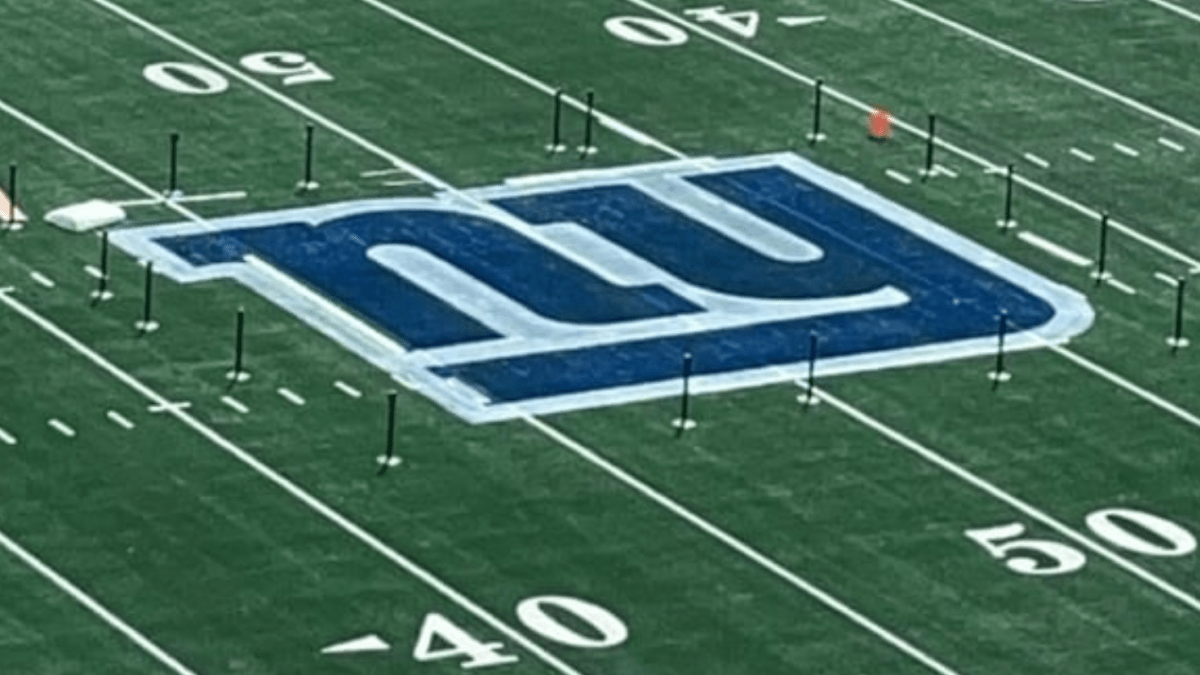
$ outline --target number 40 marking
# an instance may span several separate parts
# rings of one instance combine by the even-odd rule
[[[570,647],[582,649],[602,649],[618,646],[628,639],[628,630],[625,624],[607,609],[586,601],[566,596],[547,595],[528,598],[517,604],[516,617],[530,630],[551,641]],[[463,658],[460,665],[464,670],[510,664],[518,661],[517,655],[502,653],[505,644],[498,642],[482,642],[441,614],[430,613],[425,616],[413,648],[413,658],[421,663],[457,657]],[[587,625],[593,634],[582,634],[572,627],[565,625],[548,613],[548,609],[575,618],[575,625]]]
[[[1197,547],[1197,541],[1191,533],[1173,522],[1147,512],[1123,508],[1110,508],[1094,511],[1085,518],[1086,526],[1098,536],[1116,546],[1139,554],[1158,557],[1179,557],[1193,553]],[[996,559],[1003,560],[1008,568],[1020,574],[1039,576],[1050,576],[1070,573],[1081,569],[1086,563],[1086,555],[1075,547],[1055,541],[1022,537],[1026,526],[1017,522],[990,527],[966,530],[963,534],[977,543]],[[1129,523],[1161,540],[1157,543],[1129,530]]]

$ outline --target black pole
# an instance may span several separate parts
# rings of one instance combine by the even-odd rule
[[[235,342],[235,357],[232,375],[232,381],[236,383],[242,379],[243,367],[244,337],[244,308],[239,307],[237,312]]]
[[[997,388],[1005,376],[1004,363],[1004,346],[1007,329],[1007,315],[1006,311],[1002,310],[999,317],[998,344],[995,370],[993,374],[993,391]]]
[[[177,190],[177,172],[178,146],[180,135],[177,131],[170,134],[170,156],[168,196],[173,196]]]
[[[928,177],[932,176],[933,172],[934,150],[935,146],[934,140],[935,136],[935,122],[936,118],[935,114],[931,113],[928,116],[928,131],[926,148],[925,167],[924,177]]]
[[[1180,276],[1177,280],[1176,310],[1175,315],[1174,335],[1171,341],[1172,354],[1176,353],[1178,349],[1186,344],[1182,336],[1183,326],[1183,318],[1186,277]]]
[[[820,138],[820,122],[821,100],[823,81],[820,77],[815,80],[814,97],[813,129],[810,138],[810,144],[814,144],[818,142]]]
[[[1099,244],[1098,261],[1096,275],[1096,285],[1098,286],[1104,281],[1106,272],[1107,237],[1108,227],[1108,216],[1107,212],[1102,212],[1100,221]]]
[[[681,399],[681,412],[676,429],[676,437],[679,437],[686,429],[689,418],[689,383],[692,365],[692,355],[686,352],[683,357],[683,383]]]
[[[143,317],[139,326],[140,332],[148,332],[154,329],[154,324],[151,317],[152,309],[152,293],[153,261],[147,261],[145,272],[144,289]]]
[[[561,125],[562,101],[563,91],[557,88],[554,94],[553,110],[552,131],[551,142],[547,149],[549,153],[555,153],[560,152],[563,148],[561,141]]]
[[[313,154],[315,126],[311,122],[306,124],[305,162],[304,165],[304,176],[303,183],[304,189],[310,189],[313,184]]]
[[[589,90],[586,95],[586,105],[584,135],[584,142],[580,149],[581,157],[585,157],[595,151],[592,141],[593,130],[594,92]]]
[[[1003,222],[1002,227],[1002,233],[1009,228],[1012,221],[1012,206],[1013,180],[1014,164],[1008,164],[1006,174],[1006,185]]]
[[[10,204],[9,206],[8,221],[9,227],[14,226],[16,222],[17,202],[17,163],[11,163],[9,169],[9,178],[8,187]]]
[[[377,475],[381,476],[387,471],[391,464],[394,456],[394,437],[396,410],[397,393],[394,391],[387,393],[388,404],[387,423],[387,428],[385,444],[385,453],[382,459],[380,470]]]
[[[815,385],[814,370],[815,372],[815,363],[817,356],[817,334],[814,330],[810,334],[810,346],[808,370],[807,381],[807,388],[805,406],[811,406],[813,400]]]
[[[108,234],[107,230],[101,230],[101,239],[100,270],[100,276],[98,282],[97,300],[103,301],[106,297],[107,293],[107,286],[109,274],[108,269],[109,250],[108,243]]]

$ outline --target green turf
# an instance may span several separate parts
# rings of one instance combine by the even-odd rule
[[[137,338],[142,267],[115,253],[110,303],[88,306],[99,241],[35,225],[0,238],[0,285],[14,285],[16,297],[170,400],[191,402],[190,414],[584,673],[932,672],[910,657],[521,421],[469,427],[413,391],[399,391],[401,468],[376,478],[389,378],[234,282],[157,287],[158,334]],[[0,448],[0,528],[198,673],[458,672],[457,660],[414,663],[411,649],[424,614],[436,611],[522,660],[505,671],[553,673],[553,669],[173,416],[148,412],[149,400],[7,307],[0,307],[0,426],[20,441]],[[1044,579],[1014,574],[963,535],[963,530],[1020,522],[1034,538],[1063,541],[1052,529],[848,417],[828,403],[806,412],[795,404],[796,386],[780,385],[695,399],[699,428],[676,440],[667,426],[678,404],[667,400],[555,416],[547,422],[960,673],[1177,674],[1193,672],[1200,655],[1190,631],[1196,611],[1093,553],[1079,573]],[[685,154],[727,156],[792,149],[1089,296],[1098,322],[1070,348],[1190,410],[1200,410],[1195,350],[1167,351],[1174,292],[1152,274],[1187,272],[1184,265],[1114,232],[1109,268],[1138,294],[1093,285],[1088,273],[996,231],[1003,182],[958,156],[938,154],[960,177],[901,185],[883,173],[892,168],[914,177],[925,155],[922,140],[902,134],[883,146],[866,141],[863,114],[827,99],[822,122],[829,141],[807,145],[812,89],[695,34],[683,47],[654,49],[622,43],[602,29],[606,18],[647,12],[618,0],[511,2],[392,0],[391,4],[530,75],[577,95],[594,88],[601,109]],[[756,39],[732,38],[768,58],[922,126],[931,108],[943,116],[944,138],[1046,185],[1190,254],[1196,139],[882,0],[771,4]],[[195,206],[202,217],[398,193],[359,172],[386,167],[387,159],[320,127],[317,195],[295,196],[306,116],[237,81],[218,96],[183,96],[158,90],[141,76],[147,63],[197,59],[85,0],[57,3],[0,2],[6,17],[6,86],[0,98],[159,191],[166,185],[167,134],[182,132],[180,185],[188,192],[247,190],[248,199]],[[830,392],[1077,531],[1097,508],[1137,507],[1200,533],[1193,427],[1048,351],[1011,355],[1013,381],[991,392],[986,358],[822,381]],[[265,85],[456,186],[488,185],[510,176],[579,168],[575,157],[546,158],[549,97],[361,2],[230,0],[183,4],[125,0],[120,5],[231,65],[250,51],[302,50],[336,79],[306,86]],[[924,2],[924,6],[1186,120],[1194,96],[1183,80],[1164,77],[1191,62],[1193,25],[1152,6]],[[12,673],[170,672],[14,558],[0,554],[0,659]],[[85,198],[133,199],[146,196],[7,116],[0,145],[22,168],[22,206],[33,215]],[[612,649],[573,649],[539,638],[513,618],[522,597],[573,595],[605,606],[629,625],[629,642]],[[1021,225],[1089,257],[1095,256],[1097,223],[1020,188],[1015,211]],[[1150,557],[1122,551],[1123,557],[1188,593],[1195,593],[1196,556]],[[665,160],[662,153],[600,129],[594,166]],[[246,308],[249,381],[227,390],[234,310]],[[373,631],[394,645],[390,653],[335,657],[316,653],[324,645]],[[773,23],[779,14],[829,14],[829,22],[792,30]],[[131,209],[135,224],[180,220],[165,207]],[[127,432],[104,417],[113,409],[138,425]],[[69,440],[46,425],[58,417],[78,432]],[[275,393],[281,386],[307,399],[301,410]],[[1098,155],[1091,166],[1069,157],[1070,146]],[[583,119],[569,111],[565,124],[573,144]],[[353,400],[333,387],[337,379],[365,392]],[[1027,151],[1052,161],[1045,171],[1020,158]],[[1112,151],[1114,140],[1140,150],[1136,160]],[[1180,154],[1156,142],[1162,134],[1189,147]],[[58,282],[48,290],[29,279],[35,269]],[[234,395],[251,413],[238,414],[220,401]]]

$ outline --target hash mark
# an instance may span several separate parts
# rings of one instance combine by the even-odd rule
[[[1096,161],[1094,156],[1079,149],[1072,146],[1069,151],[1072,155],[1082,160],[1090,163]]]
[[[113,410],[108,410],[106,415],[111,421],[127,430],[133,429],[135,425],[133,423],[118,412]]]
[[[902,173],[888,168],[885,172],[889,177],[895,180],[904,184],[911,184],[911,179]]]
[[[244,414],[249,413],[249,408],[239,401],[231,396],[226,395],[221,397],[221,401],[226,405],[239,413]]]
[[[9,433],[5,429],[0,428],[0,441],[1,441],[9,445],[16,445],[17,441],[16,438]]]
[[[298,406],[305,405],[305,400],[297,394],[286,388],[281,387],[276,391],[281,397]]]
[[[47,288],[54,288],[56,284],[53,280],[37,271],[33,271],[30,275],[35,282]]]
[[[65,436],[71,438],[75,437],[76,433],[72,428],[58,419],[53,418],[48,421],[48,425],[58,431]]]
[[[1174,150],[1178,152],[1182,152],[1185,150],[1184,146],[1176,142],[1171,140],[1164,137],[1159,137],[1157,140],[1160,144],[1170,149]]]
[[[1128,156],[1132,157],[1136,157],[1141,154],[1135,149],[1125,145],[1118,143],[1112,143],[1113,148],[1122,153]]]
[[[1048,169],[1050,167],[1050,163],[1046,160],[1032,153],[1024,153],[1023,157],[1028,161],[1044,169]]]
[[[348,396],[355,398],[361,398],[362,394],[359,390],[339,380],[340,381],[335,381],[334,386]]]

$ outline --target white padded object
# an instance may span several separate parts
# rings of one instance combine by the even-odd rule
[[[104,227],[124,220],[126,215],[123,209],[115,204],[102,200],[96,199],[55,209],[46,214],[45,220],[63,229],[76,232],[82,232]]]

